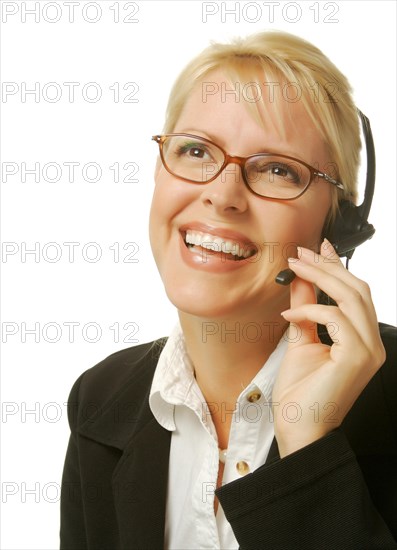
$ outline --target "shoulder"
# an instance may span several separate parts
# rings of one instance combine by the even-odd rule
[[[385,362],[379,370],[377,374],[379,375],[388,406],[389,410],[393,411],[394,418],[397,424],[397,327],[382,323],[379,323],[380,334],[386,351],[386,358]]]
[[[379,323],[379,330],[386,353],[386,359],[379,372],[382,376],[387,378],[392,386],[393,391],[395,392],[397,388],[397,327],[382,323]]]
[[[83,405],[86,412],[90,407],[94,413],[107,402],[113,399],[127,387],[133,385],[137,387],[137,391],[150,387],[159,356],[168,338],[162,338],[157,340],[131,347],[115,352],[81,374],[74,384],[70,392],[68,403],[69,421],[71,422],[72,413],[81,409]]]
[[[395,358],[397,355],[397,327],[387,324],[383,323],[379,323],[379,329],[381,337],[386,349],[386,352],[392,354]]]

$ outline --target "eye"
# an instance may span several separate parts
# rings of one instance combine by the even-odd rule
[[[297,172],[290,166],[284,163],[276,162],[270,162],[265,165],[265,170],[263,171],[268,171],[270,176],[275,176],[289,182],[299,184],[300,182],[300,178]]]
[[[263,183],[281,185],[289,185],[294,186],[302,184],[302,171],[300,165],[297,163],[286,163],[285,159],[281,159],[276,157],[268,157],[264,158],[255,158],[255,161],[249,167],[249,177],[255,181],[262,181]]]
[[[211,154],[207,147],[200,143],[194,142],[189,142],[191,143],[179,144],[177,147],[175,153],[177,157],[183,157],[194,158],[202,160],[211,160],[212,158]]]

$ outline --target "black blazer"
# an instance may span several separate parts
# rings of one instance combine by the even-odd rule
[[[340,427],[321,439],[281,460],[274,439],[266,464],[255,471],[218,489],[216,493],[242,549],[293,550],[342,550],[397,549],[397,369],[396,328],[380,324],[381,332],[387,352],[387,360],[366,387]],[[61,507],[61,550],[93,549],[98,550],[163,549],[168,468],[171,433],[160,426],[153,416],[148,404],[148,397],[155,368],[166,338],[123,350],[113,354],[81,375],[72,388],[68,409],[71,434],[63,473]]]

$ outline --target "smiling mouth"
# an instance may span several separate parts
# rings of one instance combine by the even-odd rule
[[[216,255],[228,260],[235,261],[241,261],[251,257],[257,253],[257,250],[253,243],[243,245],[233,240],[229,240],[202,232],[198,231],[188,230],[182,233],[182,234],[186,247],[193,252],[209,255]]]

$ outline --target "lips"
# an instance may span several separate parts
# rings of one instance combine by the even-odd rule
[[[235,261],[241,261],[251,257],[257,253],[257,248],[253,242],[240,233],[221,228],[216,228],[195,222],[193,223],[184,225],[180,229],[186,247],[193,252],[199,251],[204,252],[207,254],[220,256],[224,259]]]

